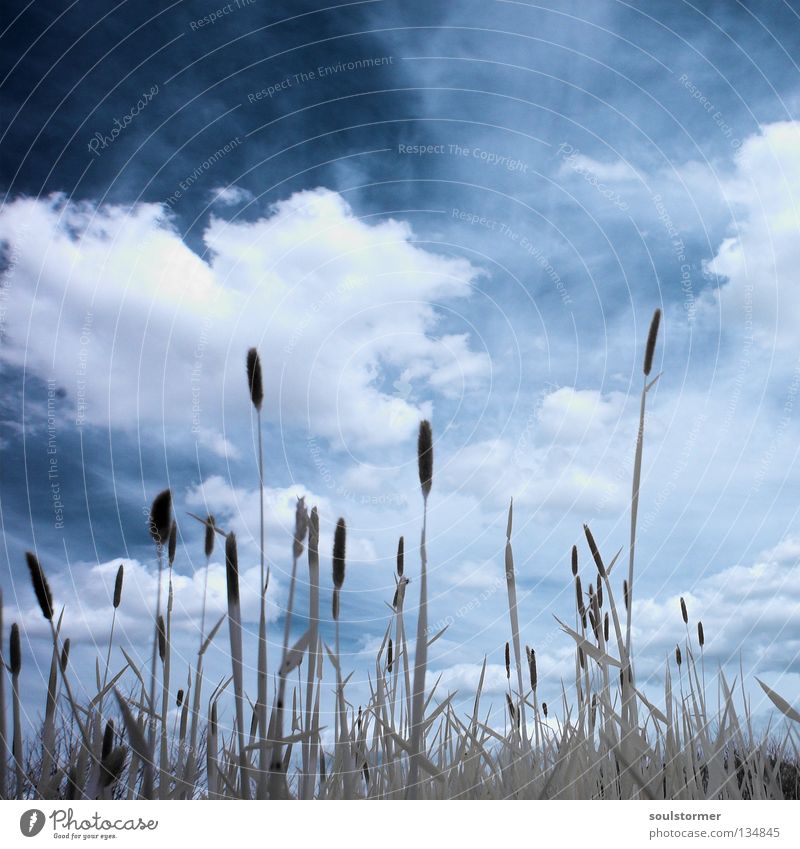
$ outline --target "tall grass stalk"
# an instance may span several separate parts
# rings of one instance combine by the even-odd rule
[[[416,638],[411,721],[411,751],[408,784],[408,799],[417,799],[419,795],[419,779],[420,763],[424,747],[424,709],[425,679],[427,667],[428,632],[427,615],[427,553],[426,549],[427,505],[432,484],[433,462],[433,448],[431,427],[429,421],[425,420],[420,423],[418,439],[418,470],[423,502],[423,519],[420,542],[420,596]]]
[[[633,676],[633,667],[631,645],[631,636],[636,536],[643,451],[646,396],[658,379],[648,380],[651,372],[661,315],[660,309],[656,309],[651,321],[643,363],[643,386],[641,391],[639,425],[637,434],[632,485],[630,521],[629,563],[627,583],[627,606],[625,640],[626,652],[630,665],[630,675]]]

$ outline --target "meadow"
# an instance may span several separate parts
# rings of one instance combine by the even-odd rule
[[[403,537],[398,539],[395,584],[382,641],[368,672],[370,699],[357,707],[347,699],[352,671],[343,665],[340,649],[340,594],[346,577],[347,531],[345,518],[338,519],[331,558],[320,565],[318,509],[298,500],[279,668],[267,669],[267,599],[270,588],[264,553],[264,475],[261,414],[264,397],[258,351],[247,352],[246,373],[257,425],[258,471],[261,483],[260,608],[255,682],[245,680],[237,539],[208,516],[191,516],[205,528],[205,558],[224,548],[228,614],[210,623],[203,608],[197,654],[188,684],[177,688],[172,667],[173,566],[178,535],[169,489],[154,498],[148,520],[159,574],[158,596],[153,601],[151,662],[142,669],[120,645],[126,664],[110,669],[117,611],[124,602],[124,567],[117,572],[107,653],[98,659],[94,696],[79,701],[60,612],[36,553],[25,554],[32,586],[52,637],[47,694],[40,732],[24,739],[20,677],[23,661],[19,624],[0,624],[0,796],[9,799],[650,799],[797,799],[799,714],[783,697],[758,681],[776,710],[769,731],[755,730],[744,688],[729,682],[723,669],[706,670],[703,622],[691,620],[683,598],[675,615],[682,617],[686,635],[664,670],[663,693],[646,693],[638,686],[632,632],[637,522],[648,394],[660,377],[651,375],[661,317],[656,310],[646,344],[630,506],[630,535],[625,548],[609,556],[599,550],[590,527],[583,525],[584,545],[571,551],[575,618],[557,623],[574,650],[574,664],[563,670],[561,699],[549,705],[539,698],[536,648],[525,644],[520,628],[513,549],[513,503],[509,505],[504,554],[508,610],[505,723],[491,723],[484,687],[486,662],[468,715],[458,715],[451,694],[426,680],[428,649],[443,633],[431,631],[428,620],[427,505],[435,493],[433,434],[429,421],[420,422],[417,455],[423,512],[418,563],[407,563]],[[222,680],[206,680],[203,661],[209,646],[227,643],[231,672]],[[308,587],[307,630],[293,642],[290,637],[300,581]],[[322,640],[320,606],[329,604],[334,627],[332,646]],[[332,687],[335,700],[332,729],[322,726],[322,705]],[[226,705],[234,718],[229,728],[219,721]]]

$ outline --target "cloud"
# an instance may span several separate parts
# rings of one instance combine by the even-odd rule
[[[734,175],[723,181],[723,190],[737,213],[731,234],[719,246],[714,257],[706,265],[706,270],[722,279],[722,286],[711,296],[710,306],[721,309],[730,328],[744,335],[751,335],[762,346],[794,351],[796,344],[796,329],[800,315],[800,297],[795,279],[800,260],[800,201],[800,121],[769,124],[761,128],[760,134],[747,137],[737,157]]]
[[[224,206],[235,206],[252,200],[254,196],[249,190],[235,185],[214,188],[210,194],[211,202]]]
[[[534,415],[517,438],[493,438],[468,444],[450,460],[441,474],[447,487],[481,495],[489,503],[500,507],[512,494],[518,503],[535,506],[548,513],[572,510],[610,512],[624,507],[624,488],[621,484],[620,461],[629,452],[636,430],[635,413],[629,399],[620,392],[604,393],[572,387],[561,387],[542,395]]]
[[[800,537],[787,537],[783,542],[759,555],[751,565],[737,564],[701,578],[664,598],[646,598],[634,603],[634,645],[638,655],[647,657],[647,672],[661,674],[664,658],[686,640],[686,630],[681,617],[679,599],[684,596],[690,619],[690,635],[696,648],[696,622],[703,621],[706,642],[705,655],[710,664],[737,665],[741,653],[746,674],[800,673]]]
[[[179,237],[166,210],[158,204],[119,205],[79,203],[57,194],[45,199],[17,198],[0,210],[0,235],[11,269],[7,286],[8,330],[1,355],[6,363],[55,380],[64,388],[81,422],[125,428],[162,424],[194,437],[219,454],[230,454],[230,445],[223,437],[226,411],[248,409],[242,363],[248,346],[258,345],[265,368],[266,417],[289,428],[305,427],[311,433],[357,453],[410,437],[437,397],[456,398],[482,382],[491,369],[487,353],[472,350],[466,333],[448,331],[435,304],[467,299],[480,272],[466,260],[438,255],[415,245],[410,227],[399,220],[363,221],[335,192],[319,189],[297,193],[275,205],[267,216],[248,222],[211,218],[203,235],[207,251],[201,258]],[[405,370],[413,392],[392,389],[391,375]]]

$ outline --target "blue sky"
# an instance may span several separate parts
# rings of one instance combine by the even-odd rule
[[[258,345],[264,364],[268,543],[273,621],[279,622],[286,596],[294,502],[300,494],[320,510],[324,553],[339,515],[348,519],[348,571],[341,606],[358,689],[386,624],[397,537],[405,534],[413,601],[421,510],[414,452],[418,420],[431,418],[437,455],[430,509],[431,621],[452,623],[430,660],[467,702],[485,654],[496,691],[503,689],[502,652],[509,632],[501,562],[508,499],[515,497],[515,546],[524,641],[536,647],[551,699],[570,670],[570,646],[552,619],[570,612],[569,550],[588,521],[608,556],[624,545],[644,341],[653,309],[664,312],[646,435],[635,620],[640,674],[655,676],[682,633],[677,597],[705,624],[709,660],[758,674],[790,699],[800,691],[798,461],[798,191],[800,187],[800,19],[790,3],[367,3],[340,4],[241,2],[177,3],[156,14],[138,4],[12,4],[2,36],[3,341],[0,379],[4,622],[24,625],[25,686],[35,714],[47,665],[47,635],[25,575],[23,551],[36,548],[62,604],[78,672],[89,670],[108,635],[110,595],[117,564],[127,562],[129,579],[121,615],[121,642],[147,658],[154,564],[144,514],[157,491],[172,486],[181,536],[176,569],[176,624],[186,662],[194,655],[203,568],[201,530],[185,514],[210,510],[241,539],[244,563],[257,568],[258,488],[244,361],[247,347]],[[208,575],[221,613],[223,573],[215,558]]]

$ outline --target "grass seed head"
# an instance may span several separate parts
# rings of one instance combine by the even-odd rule
[[[13,676],[20,674],[22,658],[19,628],[17,623],[13,623],[10,632],[9,659],[9,670]]]
[[[507,677],[510,681],[510,647],[509,642],[505,642],[505,665]]]
[[[404,537],[400,536],[398,543],[396,565],[397,577],[402,578],[404,570]]]
[[[572,549],[571,564],[572,572],[573,576],[577,576],[578,572],[578,553],[577,546],[573,545]]]
[[[628,611],[630,603],[629,593],[629,589],[627,580],[623,580],[623,592],[624,604],[626,611]]]
[[[697,629],[698,631],[698,641],[701,648],[703,647],[705,642],[704,631],[702,621],[698,621]]]
[[[184,690],[179,688],[176,697],[176,707],[181,708],[183,703],[184,695]]]
[[[213,554],[216,534],[215,529],[215,520],[213,515],[208,515],[205,527],[204,550],[206,558],[210,558]]]
[[[343,584],[345,576],[346,531],[346,526],[344,518],[339,518],[335,529],[333,551],[333,583],[337,590],[341,588]]]
[[[427,419],[420,422],[418,438],[418,467],[420,484],[423,496],[426,500],[430,492],[432,484],[433,462],[433,457],[432,434],[430,422]]]
[[[295,518],[295,526],[293,542],[293,557],[298,560],[303,552],[303,548],[309,522],[309,517],[304,496],[297,499]]]
[[[63,676],[66,672],[69,661],[70,647],[71,643],[69,638],[66,638],[63,645],[60,660],[60,668]]]
[[[124,565],[120,563],[115,580],[113,599],[113,605],[114,609],[118,608],[121,602],[121,598],[123,586],[124,574]]]
[[[26,552],[26,559],[34,591],[44,618],[51,621],[53,617],[53,601],[51,592],[43,571],[38,559],[32,552]]]
[[[156,545],[161,546],[167,543],[171,528],[171,517],[172,503],[171,492],[169,489],[165,489],[156,496],[152,502],[149,521],[149,527],[150,533]]]
[[[542,702],[542,708],[545,719],[548,717],[548,707],[546,702]]]
[[[165,623],[163,617],[160,613],[157,620],[158,647],[160,660],[164,663],[166,655],[166,634]]]
[[[682,663],[682,656],[680,648],[677,644],[676,646],[675,655],[678,667],[680,667]]]
[[[393,660],[393,643],[390,637],[388,641],[387,660],[387,668],[388,672],[392,672]]]
[[[227,591],[229,602],[235,604],[239,602],[239,582],[237,545],[234,532],[229,532],[226,537],[225,553],[226,557],[226,569]]]
[[[257,349],[255,347],[248,349],[247,358],[247,369],[248,385],[250,393],[251,401],[256,410],[260,411],[263,400],[263,389],[261,365]]]
[[[604,565],[594,538],[588,526],[584,524],[584,530],[587,542],[601,578],[605,577],[606,573]]]
[[[106,760],[112,751],[114,742],[114,724],[113,719],[109,719],[106,725],[103,738],[102,747],[102,752],[101,756],[102,760]]]
[[[681,597],[680,600],[681,613],[684,623],[688,625],[688,613],[685,601],[683,597]]]
[[[176,553],[177,543],[177,523],[173,520],[170,527],[168,546],[168,561],[170,566],[173,565]]]
[[[646,346],[643,371],[645,376],[649,376],[651,371],[661,316],[661,309],[656,309],[653,315],[651,322]]]
[[[536,691],[538,680],[536,659],[535,650],[530,650],[529,665],[529,669],[531,689],[534,693]]]

